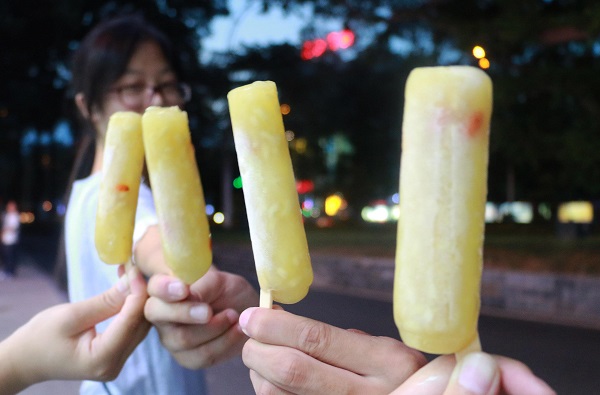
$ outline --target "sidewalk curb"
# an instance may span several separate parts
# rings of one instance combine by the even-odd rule
[[[490,268],[485,267],[482,276],[481,301],[481,313],[485,315],[556,324],[600,330],[600,277],[591,277],[550,273],[532,273]],[[325,290],[331,292],[391,302],[393,298],[394,258],[384,258],[345,256],[337,254],[311,253],[314,276],[313,289]],[[226,248],[214,248],[216,266],[256,279],[252,252],[249,247],[237,246]]]

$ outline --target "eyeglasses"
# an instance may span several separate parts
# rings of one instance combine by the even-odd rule
[[[159,94],[168,105],[181,105],[189,101],[191,97],[191,88],[187,83],[171,82],[167,82],[154,86],[150,86],[140,83],[120,86],[110,89],[109,92],[113,92],[117,94],[120,101],[125,107],[138,108],[147,104],[151,101],[155,94]]]

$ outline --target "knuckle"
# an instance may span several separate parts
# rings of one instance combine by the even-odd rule
[[[404,377],[412,374],[424,366],[427,362],[425,356],[420,352],[409,347],[395,339],[384,337],[380,337],[379,339],[383,340],[383,345],[387,351],[387,353],[392,360],[395,361],[395,365],[403,368],[396,370],[397,373]]]
[[[115,379],[118,375],[120,371],[122,364],[121,362],[117,363],[114,361],[103,361],[105,362],[100,362],[89,368],[88,371],[91,372],[91,377],[98,381],[111,381]]]
[[[195,331],[191,330],[192,327],[185,325],[166,325],[159,331],[161,334],[161,339],[167,348],[174,352],[189,350],[193,349],[198,346]]]
[[[121,307],[122,306],[124,302],[124,297],[122,300],[118,300],[113,292],[105,292],[101,294],[102,303],[107,306],[108,306],[113,309],[117,309]]]
[[[300,354],[293,353],[287,356],[278,363],[275,367],[275,375],[282,386],[292,388],[303,388],[309,379],[309,373],[302,357]]]
[[[309,355],[317,358],[323,354],[326,351],[331,340],[331,331],[329,327],[318,322],[312,321],[304,321],[301,325],[298,339],[299,345],[299,349],[304,351]]]

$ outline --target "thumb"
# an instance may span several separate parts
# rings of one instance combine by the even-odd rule
[[[481,352],[475,352],[466,355],[457,365],[454,370],[447,388],[443,395],[495,395],[499,392],[500,377],[500,373],[498,365],[496,361],[491,355]]]
[[[132,293],[132,287],[130,283],[135,276],[124,274],[115,285],[106,291],[100,294],[85,300],[72,304],[72,310],[73,318],[70,322],[70,329],[71,333],[76,333],[93,327],[97,324],[115,315],[120,311],[124,304],[128,295]]]

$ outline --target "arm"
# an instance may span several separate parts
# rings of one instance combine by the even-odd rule
[[[149,277],[156,273],[166,274],[170,274],[171,272],[165,260],[163,253],[160,233],[158,225],[155,224],[148,227],[139,241],[135,244],[134,253],[135,265],[141,270],[143,274]]]
[[[0,344],[0,394],[4,395],[16,393],[30,385],[41,381],[57,379],[88,379],[105,381],[116,377],[129,355],[146,335],[150,327],[144,318],[142,313],[147,296],[145,283],[137,270],[131,269],[127,275],[122,276],[118,284],[98,296],[77,303],[56,305],[39,313]],[[98,334],[95,330],[95,324],[118,314],[104,333]]]

